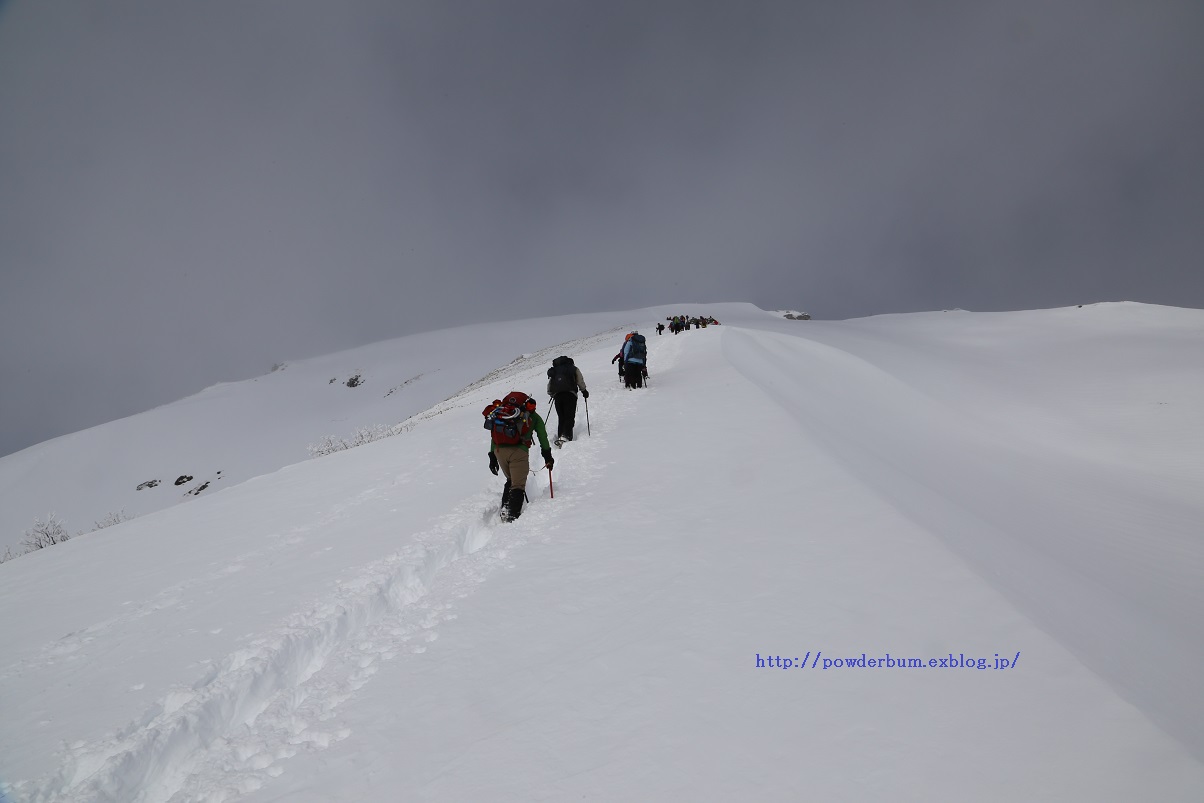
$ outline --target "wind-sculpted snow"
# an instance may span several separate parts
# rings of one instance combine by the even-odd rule
[[[731,332],[724,342],[726,357],[745,375],[765,389],[839,462],[969,563],[987,580],[1151,717],[1204,758],[1204,696],[1196,693],[1204,660],[1204,548],[1204,495],[1170,489],[1130,466],[1105,464],[987,427],[974,408],[959,408],[926,393],[923,384],[906,380],[906,366],[895,361],[892,374],[853,353],[814,340],[751,332]]]

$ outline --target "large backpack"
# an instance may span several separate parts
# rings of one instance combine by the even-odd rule
[[[572,358],[562,356],[555,359],[547,373],[550,380],[549,391],[553,395],[565,392],[573,392],[577,391],[576,368]]]
[[[524,393],[513,391],[502,400],[486,407],[484,428],[490,430],[492,442],[498,445],[514,445],[529,444],[532,436],[531,413],[535,408],[535,400]]]
[[[629,349],[625,360],[640,363],[645,363],[647,356],[647,349],[645,337],[641,334],[635,334],[631,336],[629,343]]]

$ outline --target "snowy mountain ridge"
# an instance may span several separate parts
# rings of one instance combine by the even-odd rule
[[[54,439],[0,459],[0,555],[8,548],[18,553],[24,532],[39,518],[53,512],[71,534],[93,530],[93,523],[117,513],[131,518],[178,504],[309,458],[311,449],[328,437],[336,441],[354,438],[357,429],[395,426],[424,411],[524,353],[541,355],[582,335],[641,325],[649,327],[668,313],[666,308],[558,317],[506,323],[473,325],[412,335],[323,356],[279,364],[269,373],[248,380],[217,383],[183,399],[113,422]],[[705,304],[706,309],[757,312],[750,304]]]
[[[802,324],[743,305],[698,307],[724,325],[649,338],[650,388],[622,390],[611,362],[625,327],[658,320],[644,312],[492,325],[501,357],[409,418],[404,434],[279,469],[0,566],[0,787],[15,801],[623,800],[742,799],[761,793],[825,799],[1194,800],[1204,791],[1204,711],[1197,691],[1204,646],[1198,612],[1204,605],[1204,502],[1197,491],[1204,479],[1204,312],[1133,304],[1009,313],[914,314]],[[504,526],[495,517],[501,481],[487,472],[480,408],[513,387],[542,394],[546,367],[563,342],[590,384],[588,435],[582,405],[575,440],[556,452],[553,499],[547,471],[532,473],[523,518]],[[471,360],[477,337],[447,332],[425,342],[428,364],[398,366],[390,379]],[[323,382],[359,369],[372,388],[379,360],[361,358],[308,373]],[[232,399],[240,388],[224,387],[204,401]]]

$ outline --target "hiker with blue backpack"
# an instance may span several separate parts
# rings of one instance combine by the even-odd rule
[[[648,374],[647,369],[647,347],[645,337],[636,331],[632,331],[627,337],[621,351],[624,383],[628,389],[643,387]]]
[[[588,399],[589,395],[582,373],[570,357],[562,356],[556,358],[547,372],[549,378],[547,392],[552,399],[558,417],[557,436],[554,443],[561,448],[565,442],[573,440],[573,435],[577,405],[577,395],[578,389],[584,399]]]
[[[485,408],[485,428],[491,432],[491,444],[488,456],[490,470],[495,476],[501,471],[506,480],[503,490],[500,516],[503,521],[512,521],[520,516],[526,496],[525,487],[530,467],[529,452],[534,436],[538,436],[545,468],[551,471],[554,463],[544,421],[535,411],[536,401],[523,392],[513,391],[502,400],[496,400]]]
[[[620,384],[624,384],[625,364],[624,366],[626,352],[627,348],[627,344],[635,333],[634,331],[628,333],[625,337],[624,342],[619,351],[612,359],[612,364],[618,361],[618,376]]]

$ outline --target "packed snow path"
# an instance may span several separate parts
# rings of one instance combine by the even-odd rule
[[[547,499],[547,473],[531,478],[529,506],[515,525],[495,521],[500,482],[487,473],[480,408],[513,387],[542,393],[544,364],[472,389],[402,436],[306,463],[22,561],[4,576],[4,596],[41,613],[4,623],[2,765],[18,801],[738,799],[762,792],[827,799],[1196,799],[1204,789],[1200,730],[1201,602],[1201,466],[1185,458],[1204,430],[1181,406],[1200,403],[1203,389],[1160,363],[1190,358],[1132,345],[1111,367],[1145,373],[1135,386],[1111,383],[1108,396],[1077,395],[1078,353],[1059,353],[1055,326],[1025,342],[986,326],[943,340],[939,315],[931,325],[892,330],[884,321],[801,330],[727,326],[650,339],[651,388],[623,391],[610,364],[614,338],[574,354],[591,385],[589,437],[581,406],[577,440],[556,452],[556,499]],[[861,657],[1020,659],[1014,669],[822,667]],[[982,351],[1032,348],[1032,360],[981,364]],[[757,659],[806,657],[816,668],[757,667]],[[1139,420],[1133,412],[1162,393],[1175,407]]]

